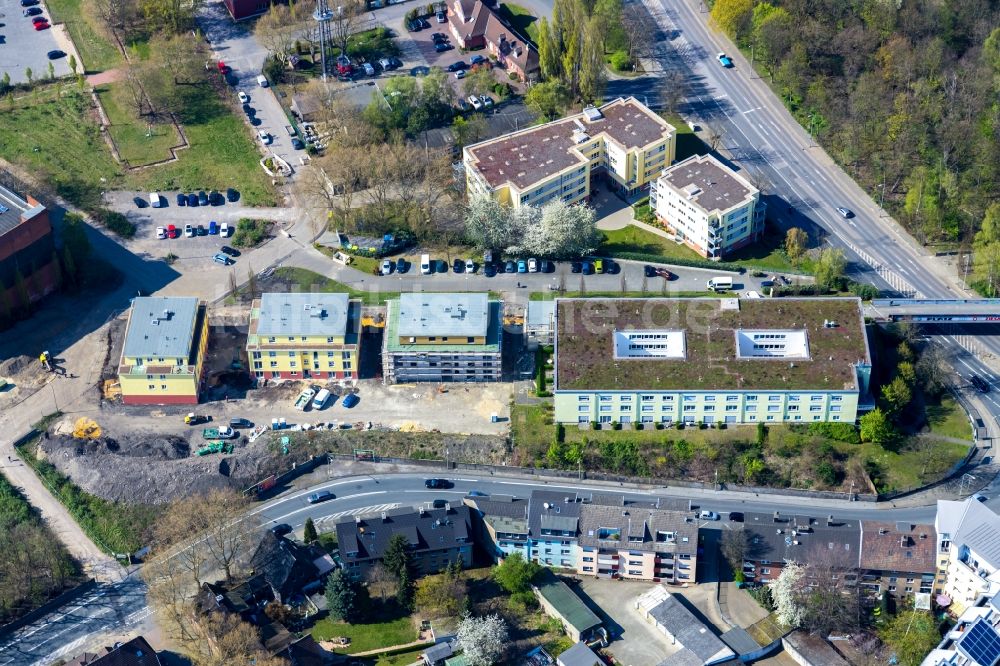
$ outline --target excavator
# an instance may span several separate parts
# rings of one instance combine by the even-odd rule
[[[77,439],[84,439],[93,440],[101,437],[101,428],[94,420],[87,417],[80,417],[75,423],[73,433],[73,437]]]

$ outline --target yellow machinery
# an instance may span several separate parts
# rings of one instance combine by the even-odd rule
[[[121,387],[119,381],[112,379],[107,379],[103,381],[102,392],[105,400],[112,400],[121,396]]]
[[[380,314],[374,317],[369,315],[362,317],[362,327],[371,327],[384,328],[386,324],[384,317]]]
[[[98,424],[93,420],[87,417],[81,417],[76,421],[73,433],[73,437],[77,439],[95,439],[99,438],[101,434],[101,430]]]
[[[524,317],[520,315],[506,315],[503,319],[504,325],[510,326],[512,325],[516,326],[520,326],[524,324]]]

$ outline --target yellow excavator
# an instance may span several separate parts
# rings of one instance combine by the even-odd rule
[[[101,437],[101,430],[99,426],[94,420],[87,417],[80,417],[75,423],[73,433],[73,437],[77,439],[86,439],[93,440]]]

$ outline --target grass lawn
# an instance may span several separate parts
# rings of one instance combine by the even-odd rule
[[[688,247],[638,227],[630,225],[622,229],[605,231],[600,232],[604,235],[604,240],[597,250],[598,254],[606,254],[610,256],[615,256],[620,253],[638,253],[654,255],[663,257],[667,261],[672,258],[695,260],[704,259]]]
[[[111,124],[109,129],[122,157],[131,166],[141,166],[171,158],[170,148],[180,144],[181,140],[174,126],[168,123],[160,123],[149,126],[145,121],[136,119],[125,97],[126,93],[122,83],[100,85],[96,91]],[[148,130],[153,136],[146,136]]]
[[[838,449],[846,453],[856,453],[863,460],[868,461],[869,474],[880,492],[913,488],[937,480],[968,453],[968,446],[927,437],[909,439],[895,450],[888,450],[879,445],[868,443],[859,446],[834,443]]]
[[[75,90],[65,94],[57,101],[53,101],[52,93],[62,85],[57,84],[37,89],[35,95],[23,100],[12,109],[6,104],[0,106],[0,125],[9,128],[0,144],[0,156],[24,168],[42,180],[47,181],[58,194],[80,205],[97,204],[101,190],[121,186],[122,169],[112,158],[95,121],[89,97]]]
[[[79,53],[87,73],[96,73],[123,65],[124,59],[120,51],[100,25],[100,20],[91,0],[50,0],[46,3],[54,21],[65,23],[68,31]]]
[[[505,18],[517,32],[528,39],[535,44],[539,43],[536,23],[538,19],[534,16],[525,8],[512,3],[501,3],[499,12],[501,17]]]
[[[422,647],[389,656],[380,656],[374,666],[407,666],[421,660],[420,655],[428,648]]]
[[[972,430],[967,415],[960,405],[951,396],[943,396],[940,405],[926,405],[925,412],[929,428],[932,435],[973,441]]]
[[[312,630],[312,635],[315,640],[326,640],[336,637],[346,637],[351,639],[351,644],[346,650],[347,655],[382,648],[387,648],[412,642],[417,639],[417,632],[412,618],[408,616],[386,622],[366,624],[352,624],[335,622],[328,618],[318,621]]]
[[[758,242],[740,249],[725,257],[726,261],[736,262],[776,271],[796,273],[812,274],[814,262],[807,257],[801,258],[798,263],[794,264],[790,261],[784,251],[784,241],[785,235],[767,222],[762,240]]]
[[[336,292],[347,292],[351,298],[361,299],[365,305],[378,305],[383,304],[388,300],[399,298],[399,292],[379,291],[366,291],[356,290],[336,281],[306,269],[289,267],[280,267],[275,270],[273,279],[287,284],[292,291],[331,293]],[[376,280],[373,284],[377,284]]]

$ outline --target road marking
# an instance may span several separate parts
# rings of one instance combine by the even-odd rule
[[[344,511],[319,518],[314,521],[317,525],[335,521],[340,518],[350,515],[360,515],[373,514],[397,508],[401,505],[397,503],[391,503],[387,504],[375,505],[358,509]]]

